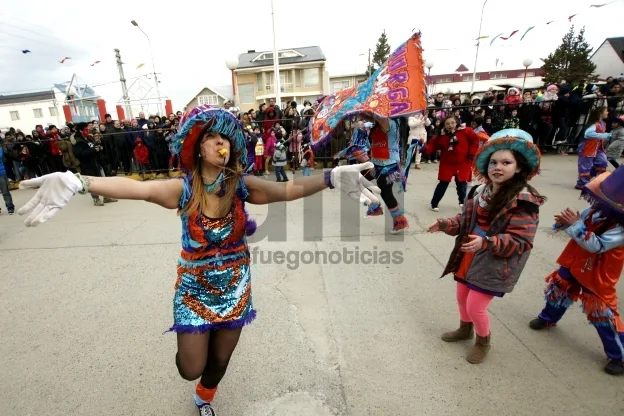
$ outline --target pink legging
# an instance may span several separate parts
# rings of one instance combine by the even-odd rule
[[[470,289],[467,285],[457,282],[457,299],[460,315],[460,319],[464,322],[473,322],[476,334],[482,337],[490,336],[490,322],[487,309],[494,296],[483,293]]]

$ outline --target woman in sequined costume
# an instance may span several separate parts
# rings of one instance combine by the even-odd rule
[[[195,399],[200,415],[215,416],[211,404],[240,336],[242,328],[255,318],[251,290],[250,256],[246,237],[254,232],[256,224],[249,220],[244,207],[245,202],[260,204],[300,199],[328,188],[337,188],[363,204],[378,203],[380,191],[361,175],[360,171],[372,168],[372,163],[338,167],[319,175],[278,183],[243,174],[243,167],[246,162],[246,144],[242,124],[227,110],[205,105],[192,110],[183,117],[171,145],[172,153],[178,156],[185,174],[184,178],[165,181],[141,182],[121,177],[85,177],[69,172],[46,175],[20,184],[21,188],[40,187],[35,196],[17,212],[21,215],[28,214],[25,226],[36,226],[52,218],[77,193],[93,192],[106,197],[149,201],[170,209],[177,209],[182,223],[182,250],[177,267],[178,274],[173,303],[173,324],[169,330],[177,333],[178,351],[175,359],[179,373],[186,380],[200,380],[196,387]]]

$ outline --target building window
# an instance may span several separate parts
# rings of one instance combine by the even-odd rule
[[[351,86],[349,81],[347,80],[343,80],[345,81],[335,81],[331,83],[331,94],[334,94],[342,90],[350,87]]]
[[[462,81],[466,82],[468,81],[472,81],[472,75],[468,75],[470,76],[464,76],[462,79]],[[480,75],[475,75],[475,80],[480,80]]]
[[[51,117],[57,117],[58,115],[58,109],[55,107],[49,107],[49,112]]]
[[[312,68],[308,69],[303,69],[303,85],[305,88],[310,87],[315,87],[320,86],[320,68]]]
[[[239,91],[240,103],[243,104],[255,104],[254,85],[250,83],[248,84],[241,84],[237,87],[239,87]]]
[[[256,74],[256,79],[257,91],[262,91],[264,86],[263,83],[263,76],[262,72]]]
[[[269,72],[266,72],[265,75],[265,90],[271,90],[273,87],[273,73]]]
[[[37,118],[43,118],[43,113],[42,109],[38,108],[34,109],[33,108],[34,117]]]
[[[505,74],[492,74],[491,79],[506,79],[507,77],[507,75]]]
[[[296,69],[295,72],[295,87],[297,88],[301,88],[302,84],[302,70],[300,69]]]
[[[219,105],[218,96],[216,95],[204,95],[198,97],[198,105],[207,105],[205,104],[212,105]]]
[[[293,91],[292,73],[293,72],[289,70],[287,71],[280,71],[280,86],[281,92],[285,92],[288,93]]]
[[[533,77],[535,76],[535,72],[527,72],[526,75],[528,77]],[[521,77],[525,75],[523,74],[522,74]]]
[[[20,120],[19,113],[18,111],[10,111],[11,120],[14,121]]]
[[[451,83],[453,82],[453,78],[451,77],[447,77],[449,78],[443,78],[439,79],[436,83]]]

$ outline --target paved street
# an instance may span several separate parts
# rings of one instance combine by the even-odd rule
[[[259,225],[259,234],[284,223],[287,235],[272,230],[268,237],[250,244],[258,255],[253,271],[256,321],[244,330],[214,405],[219,415],[263,416],[398,415],[593,415],[624,415],[624,380],[603,373],[606,360],[596,331],[588,325],[579,305],[570,310],[558,328],[542,333],[533,332],[527,324],[542,309],[544,277],[556,267],[554,262],[567,240],[562,236],[548,236],[553,214],[568,206],[581,209],[587,206],[573,187],[576,176],[576,156],[545,155],[542,174],[531,183],[550,199],[541,212],[541,221],[532,256],[514,292],[492,302],[490,310],[492,321],[492,349],[487,361],[475,367],[464,360],[472,343],[448,344],[440,340],[440,334],[457,326],[459,320],[452,277],[439,278],[453,245],[453,237],[422,232],[438,216],[451,216],[459,212],[454,185],[450,186],[437,214],[428,208],[436,181],[438,164],[431,164],[412,171],[404,203],[412,226],[406,236],[386,236],[390,218],[364,219],[365,207],[349,204],[335,191],[328,191],[309,202],[296,201],[285,207],[249,206]],[[23,217],[7,215],[5,208],[0,218],[0,262],[2,266],[0,364],[0,414],[10,416],[125,415],[196,415],[192,398],[194,384],[180,379],[175,366],[176,337],[166,331],[171,324],[173,288],[180,245],[180,223],[175,212],[142,202],[125,201],[94,208],[90,197],[78,195],[55,219],[32,230],[23,226]],[[377,252],[377,264],[275,264],[268,264],[269,253],[344,250]],[[16,206],[22,206],[35,192],[23,189],[12,193]],[[382,251],[398,252],[400,264],[383,261]]]

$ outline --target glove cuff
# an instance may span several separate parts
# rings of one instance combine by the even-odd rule
[[[334,189],[334,185],[332,183],[331,178],[331,174],[333,170],[333,167],[332,169],[326,170],[324,173],[324,179],[325,183],[329,188],[330,189]]]
[[[83,195],[87,193],[88,193],[88,184],[86,180],[84,179],[80,173],[76,173],[75,175],[80,181],[82,185],[83,189],[79,191],[78,192],[78,193]]]

